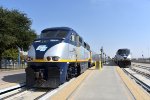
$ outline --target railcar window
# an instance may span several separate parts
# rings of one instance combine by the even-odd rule
[[[48,31],[43,31],[45,32],[41,33],[41,38],[65,38],[67,36],[68,32],[67,30],[46,30]]]
[[[84,48],[87,48],[87,45],[84,41]]]
[[[71,41],[75,41],[75,35],[73,33],[71,36]]]
[[[90,50],[90,47],[87,43],[87,50]]]
[[[82,39],[83,38],[79,37],[79,41],[82,45]]]
[[[76,42],[79,43],[79,37],[80,36],[76,35]]]

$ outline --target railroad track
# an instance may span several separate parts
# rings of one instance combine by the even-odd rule
[[[25,87],[20,87],[8,90],[4,92],[1,92],[0,96],[0,100],[23,100],[21,99],[26,100],[37,100],[44,97],[48,92],[51,92],[55,90],[56,89],[48,89],[34,88],[28,89],[24,86]]]
[[[140,74],[148,79],[150,79],[150,71],[146,68],[142,66],[138,67],[137,66],[133,66],[131,67],[130,68],[130,69]]]
[[[36,100],[41,97],[49,91],[47,88],[47,90],[43,89],[33,89],[35,88],[31,89],[27,89],[25,88],[24,90],[13,95],[9,97],[4,98],[4,100]]]
[[[23,100],[21,99],[26,100],[43,100],[48,99],[48,98],[56,93],[64,87],[71,83],[74,79],[74,78],[69,81],[59,86],[58,88],[54,89],[47,89],[35,88],[27,89],[25,85],[25,84],[20,85],[20,88],[19,86],[9,87],[8,89],[4,89],[3,92],[1,89],[0,94],[0,100]]]
[[[145,69],[149,71],[150,71],[150,67],[142,66],[137,66],[140,68]]]
[[[23,90],[24,90],[25,84],[26,83],[19,83],[21,84],[17,84],[17,85],[6,88],[0,90],[0,100],[6,97],[14,94]],[[9,94],[9,95],[8,96],[8,94]]]
[[[139,68],[145,69],[149,71],[150,71],[150,67],[145,66],[137,64],[133,64],[131,65]]]
[[[129,68],[122,68],[123,71],[133,79],[147,91],[148,91],[149,94],[150,92],[150,80],[146,78],[144,77],[146,76],[143,76],[140,74],[134,71]]]

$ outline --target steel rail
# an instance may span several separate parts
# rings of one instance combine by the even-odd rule
[[[122,68],[123,71],[133,79],[140,85],[147,91],[150,93],[150,86],[145,83],[139,79],[137,78],[129,72],[124,68]]]
[[[11,91],[21,88],[26,86],[25,83],[19,83],[21,84],[17,84],[17,85],[6,88],[0,90],[0,95],[4,94]]]

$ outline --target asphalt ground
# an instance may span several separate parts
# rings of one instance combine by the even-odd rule
[[[25,76],[26,78],[25,74],[25,70],[23,69],[19,69],[21,70],[16,70],[4,71],[0,71],[0,89],[8,88],[9,87],[17,85],[16,84],[25,82]]]

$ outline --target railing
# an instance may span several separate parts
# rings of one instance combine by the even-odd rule
[[[133,59],[132,62],[143,63],[149,63],[150,65],[150,58],[146,59]]]
[[[7,70],[12,70],[21,69],[25,69],[27,66],[27,64],[25,60],[23,60],[19,63],[16,61],[9,60],[3,59],[1,62],[0,71]]]

